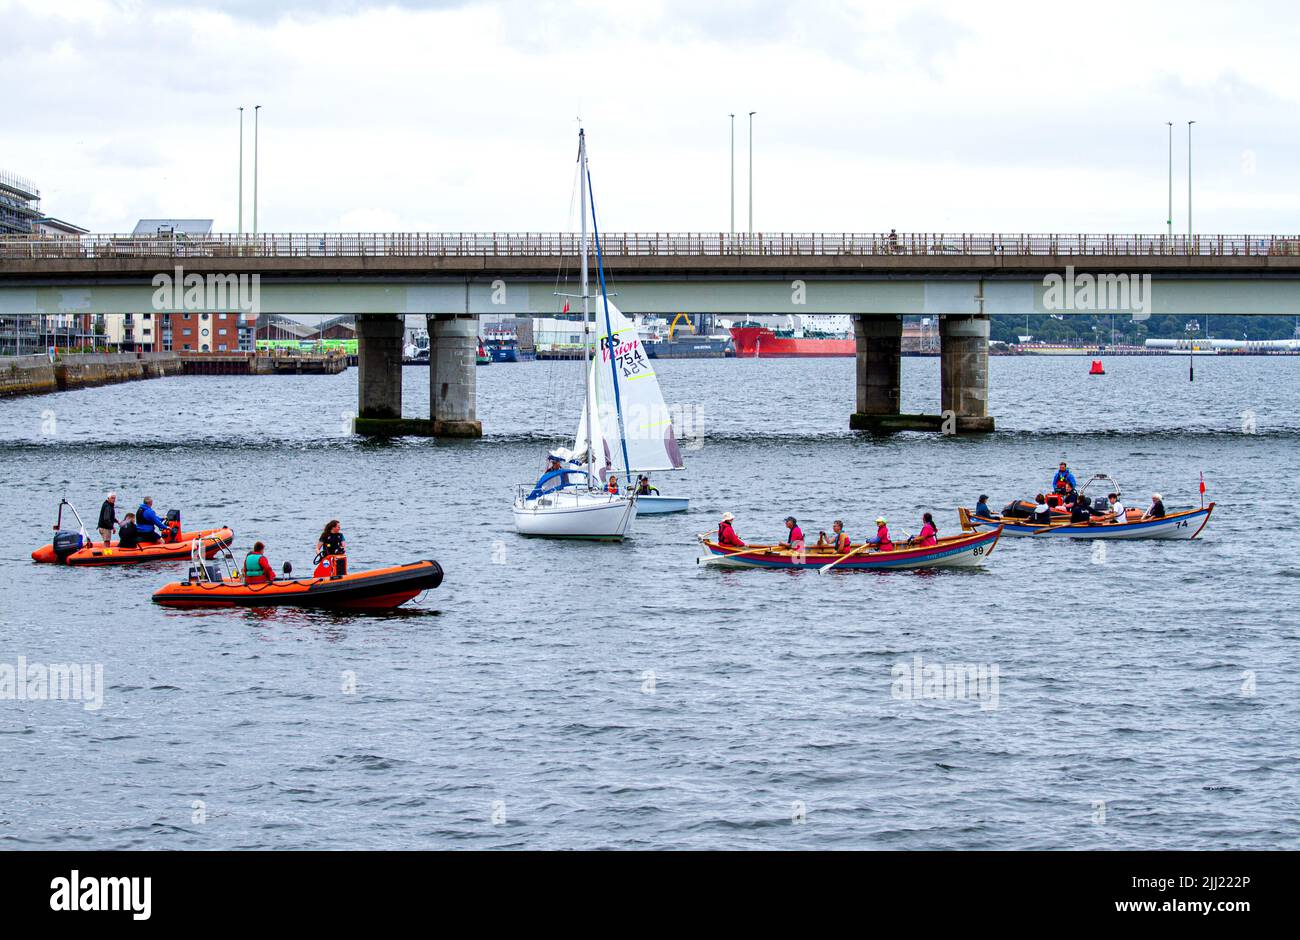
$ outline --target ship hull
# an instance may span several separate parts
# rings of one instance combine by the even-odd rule
[[[730,328],[737,358],[808,358],[847,357],[856,355],[856,340],[851,337],[839,338],[817,337],[790,337],[778,336],[771,328],[746,326]]]

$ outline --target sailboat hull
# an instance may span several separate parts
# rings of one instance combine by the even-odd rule
[[[637,513],[636,501],[625,497],[579,490],[554,492],[534,499],[517,498],[512,508],[516,531],[525,536],[604,540],[618,540],[630,536]]]
[[[689,498],[654,495],[642,495],[637,497],[637,515],[642,516],[683,512],[689,510]]]

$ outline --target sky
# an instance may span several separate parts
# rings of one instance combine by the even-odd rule
[[[262,231],[569,231],[578,121],[587,129],[594,186],[605,231],[722,231],[730,229],[730,117],[735,112],[735,225],[748,228],[748,111],[753,117],[753,226],[756,231],[1160,232],[1167,220],[1169,127],[1173,120],[1173,227],[1187,231],[1188,120],[1193,120],[1193,221],[1197,232],[1296,233],[1300,227],[1300,5],[1281,3],[999,3],[640,0],[636,2],[271,0],[58,0],[0,0],[0,65],[7,83],[0,167],[35,181],[46,213],[100,232],[124,232],[145,217],[213,217],[218,232],[238,226],[239,105],[245,106],[245,229],[252,228],[253,105],[260,105],[257,227]]]

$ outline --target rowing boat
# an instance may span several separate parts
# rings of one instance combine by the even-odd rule
[[[794,570],[821,569],[834,561],[836,570],[905,570],[912,569],[979,566],[993,550],[1001,534],[1001,527],[995,527],[990,530],[940,538],[934,546],[918,546],[898,543],[892,551],[870,551],[842,553],[834,549],[810,549],[798,552],[775,545],[752,545],[741,548],[721,545],[705,536],[699,536],[699,540],[709,554],[696,562],[727,567],[770,568]]]
[[[1211,502],[1202,508],[1176,512],[1157,519],[1132,521],[1134,517],[1130,511],[1128,523],[1117,523],[1112,520],[1071,523],[1067,521],[1039,524],[1003,518],[981,517],[963,507],[958,509],[963,530],[972,533],[986,532],[996,528],[1009,537],[1066,537],[1080,539],[1138,540],[1143,539],[1188,540],[1196,538],[1207,524],[1216,503]]]

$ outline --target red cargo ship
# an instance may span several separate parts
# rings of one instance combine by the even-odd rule
[[[802,336],[796,336],[793,330],[776,330],[759,324],[742,324],[730,329],[737,358],[756,357],[760,358],[779,357],[847,357],[856,355],[856,341],[852,335],[835,334],[804,331]]]

